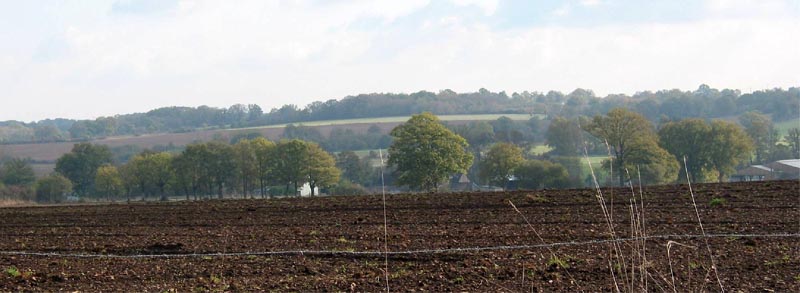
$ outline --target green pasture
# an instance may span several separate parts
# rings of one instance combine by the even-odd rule
[[[407,121],[411,116],[398,116],[396,117],[362,118],[356,119],[328,120],[290,123],[264,126],[251,127],[242,129],[282,128],[290,124],[309,126],[345,125],[352,124],[365,124],[388,123],[398,123]],[[474,115],[442,115],[436,116],[442,121],[492,121],[504,116],[516,121],[526,121],[534,116],[527,114],[476,114]]]
[[[775,126],[780,136],[782,137],[788,134],[788,131],[792,128],[800,128],[800,117],[797,118],[777,123],[775,123]]]
[[[549,146],[544,144],[538,144],[533,146],[527,151],[531,154],[536,155],[541,155],[548,152],[552,150],[553,149]]]

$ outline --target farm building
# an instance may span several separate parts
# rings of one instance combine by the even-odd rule
[[[781,160],[764,165],[754,165],[738,170],[735,174],[731,176],[731,181],[758,181],[784,179],[800,179],[800,159],[794,159],[790,160]]]
[[[782,160],[767,164],[767,167],[771,168],[775,174],[775,179],[800,179],[800,159],[793,159],[791,160]]]
[[[735,182],[748,181],[760,181],[769,180],[773,179],[774,174],[772,169],[763,165],[752,165],[738,171],[733,175],[731,177],[731,181]]]
[[[473,189],[473,184],[469,179],[466,174],[458,174],[453,176],[452,176],[450,181],[450,185],[449,187],[451,191],[472,191]]]

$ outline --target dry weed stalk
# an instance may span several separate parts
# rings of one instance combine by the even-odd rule
[[[388,229],[387,227],[388,225],[386,207],[385,182],[384,184],[384,162],[382,153],[382,149],[379,149],[379,153],[381,164],[381,173],[382,195],[383,208],[384,228],[384,238],[385,266],[384,270],[386,287],[386,293],[390,292],[389,282],[388,261]]]
[[[627,284],[629,284],[627,272],[627,267],[625,262],[623,253],[616,234],[613,223],[613,219],[605,203],[605,199],[594,171],[590,160],[589,160],[587,148],[584,141],[584,156],[587,161],[596,191],[596,195],[595,196],[598,201],[610,234],[612,241],[610,242],[614,250],[613,252],[609,250],[610,258],[615,258],[623,273],[623,281]],[[618,292],[621,292],[617,283],[613,264],[612,265],[609,259],[609,267],[616,287]]]
[[[646,243],[647,235],[646,231],[645,214],[645,207],[641,176],[640,170],[637,164],[637,170],[639,189],[641,209],[640,208],[641,214],[641,224],[642,246],[642,252],[643,264],[646,266],[643,266],[643,270],[647,275],[647,271],[646,267],[647,263],[646,250]],[[648,281],[646,277],[644,279],[645,291],[648,291]]]
[[[696,249],[696,247],[679,243],[680,242],[672,241],[668,241],[666,247],[671,278],[672,280],[671,285],[674,293],[677,293],[677,289],[675,283],[675,278],[672,264],[670,251],[672,246],[673,245],[677,245],[690,248]]]
[[[723,285],[720,279],[712,249],[708,241],[708,238],[705,232],[704,226],[703,226],[695,200],[695,198],[689,177],[686,157],[684,156],[683,158],[686,176],[687,176],[687,180],[692,202],[697,218],[709,256],[711,260],[712,269],[714,273],[719,286],[722,292],[725,292]]]

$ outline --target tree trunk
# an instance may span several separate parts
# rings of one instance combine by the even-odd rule
[[[263,178],[259,178],[259,185],[261,194],[261,198],[264,199],[265,197],[265,189],[264,182]]]
[[[242,182],[243,198],[247,198],[248,193],[247,192],[247,185],[246,180],[247,182],[245,175],[243,175]]]
[[[315,195],[315,184],[309,184],[309,185],[311,189],[311,196],[314,197]]]
[[[620,187],[624,187],[624,177],[622,172],[621,172],[623,165],[624,167],[624,162],[622,159],[618,159],[618,166],[617,170],[619,181],[619,185]],[[614,165],[612,164],[611,164],[612,166]]]

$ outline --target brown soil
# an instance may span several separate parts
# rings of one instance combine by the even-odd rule
[[[47,291],[190,291],[194,290],[253,291],[385,291],[383,255],[354,255],[346,252],[383,250],[383,212],[381,196],[267,200],[229,200],[219,201],[0,208],[0,252],[16,251],[129,256],[156,254],[174,257],[111,258],[0,254],[0,291],[42,290]],[[611,239],[593,190],[550,190],[486,193],[392,195],[387,197],[389,251],[548,244]],[[633,240],[621,243],[624,265],[607,242],[552,246],[552,251],[541,247],[513,249],[392,255],[388,258],[389,285],[393,291],[613,291],[616,282],[621,291],[642,291],[644,283],[639,270],[630,271],[633,262],[641,263]],[[707,234],[787,234],[800,232],[800,182],[793,181],[757,183],[695,185],[699,212]],[[800,237],[744,237],[722,236],[707,239],[715,258],[721,282],[727,291],[800,291]],[[651,291],[673,291],[666,250],[667,241],[679,242],[670,249],[676,291],[719,291],[703,238],[653,238],[647,241],[647,289]],[[645,220],[647,235],[701,235],[687,186],[645,187]],[[607,199],[613,198],[615,231],[620,238],[630,237],[630,189],[603,190]],[[285,251],[323,250],[344,252],[339,254],[290,253],[277,255],[185,256],[192,253],[224,253]],[[530,225],[509,205],[509,200],[517,206]],[[724,198],[724,203],[711,206],[712,198]]]

